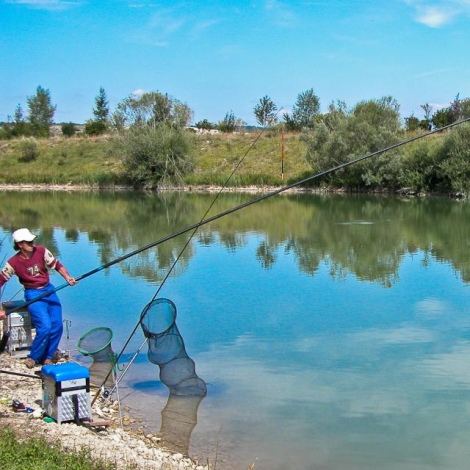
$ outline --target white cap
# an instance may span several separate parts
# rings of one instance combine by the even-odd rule
[[[31,233],[27,228],[23,228],[16,230],[12,235],[14,241],[18,243],[23,241],[30,242],[32,241],[37,237]]]

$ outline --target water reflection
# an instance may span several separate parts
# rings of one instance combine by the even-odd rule
[[[322,261],[328,263],[332,277],[341,279],[348,274],[389,287],[396,283],[399,266],[406,254],[422,251],[444,262],[451,262],[466,281],[470,281],[470,265],[462,261],[465,250],[470,207],[469,202],[440,199],[405,200],[396,198],[359,196],[355,197],[308,195],[286,195],[266,200],[201,227],[193,243],[190,243],[177,264],[174,276],[183,275],[198,246],[211,246],[219,243],[231,252],[247,245],[247,234],[256,233],[261,235],[255,257],[263,268],[272,269],[283,252],[293,253],[300,271],[311,276],[316,274]],[[55,252],[59,251],[55,238],[55,229],[64,229],[68,240],[76,244],[79,233],[87,234],[90,241],[98,246],[100,263],[104,264],[132,251],[195,224],[213,201],[213,195],[168,193],[160,194],[130,193],[74,193],[68,194],[46,193],[0,193],[0,218],[4,230],[10,231],[20,226],[28,226],[39,235],[39,241],[48,246]],[[189,234],[184,234],[120,263],[121,270],[127,275],[154,283],[162,280],[185,244]],[[253,196],[240,194],[220,195],[210,216],[251,200]]]
[[[156,299],[146,306],[142,314],[140,323],[148,343],[148,359],[160,367],[160,380],[169,388],[169,395],[167,403],[162,412],[162,420],[160,435],[166,447],[187,456],[189,452],[190,436],[197,423],[197,411],[200,403],[207,393],[206,383],[196,374],[194,361],[187,354],[182,337],[176,325],[176,306],[169,299]]]

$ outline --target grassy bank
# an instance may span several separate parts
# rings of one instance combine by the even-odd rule
[[[86,450],[78,451],[74,453],[67,452],[62,449],[60,443],[52,445],[42,438],[33,439],[29,438],[21,440],[10,429],[2,429],[0,432],[0,455],[2,464],[2,468],[12,470],[73,470],[112,470],[116,467],[112,464],[92,458],[91,452]]]
[[[231,186],[263,185],[281,185],[300,178],[309,171],[309,166],[304,162],[305,147],[296,134],[286,135],[284,141],[284,164],[282,168],[282,147],[280,134],[264,133],[242,134],[193,135],[195,171],[186,177],[185,183],[189,185],[222,185],[234,169],[243,160],[230,183]],[[21,139],[5,141],[0,141],[0,184],[64,184],[105,186],[127,184],[126,176],[122,165],[115,153],[115,143],[113,137],[79,137],[65,138],[38,139],[38,156],[29,162],[23,159],[21,153]],[[284,179],[280,178],[283,169]]]

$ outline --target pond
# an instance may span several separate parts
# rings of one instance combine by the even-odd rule
[[[469,283],[470,279],[469,202],[439,198],[282,194],[202,225],[196,233],[184,229],[253,199],[253,194],[149,194],[137,192],[0,192],[0,262],[13,254],[10,232],[25,225],[38,235],[37,243],[47,245],[76,277],[110,264],[60,292],[67,328],[60,345],[80,361],[76,342],[92,328],[107,327],[113,331],[112,348],[118,354],[119,399],[146,432],[161,436],[169,447],[221,469],[296,469],[350,470],[403,469],[465,469],[470,458],[470,350]],[[148,347],[139,320],[147,304],[156,298],[169,299],[177,307],[176,334],[184,347],[185,359],[191,360],[208,394],[179,399],[160,378],[160,368],[147,357]],[[5,287],[1,300],[22,299],[21,287],[13,279]],[[52,276],[56,287],[64,281],[58,275]],[[121,257],[136,250],[136,254],[114,264]]]

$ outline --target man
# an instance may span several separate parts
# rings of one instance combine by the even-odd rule
[[[55,269],[73,287],[77,282],[68,272],[64,265],[60,263],[46,247],[34,245],[35,236],[26,228],[21,228],[13,233],[14,248],[18,252],[9,259],[0,273],[0,288],[16,274],[20,283],[24,286],[25,292],[24,297],[27,302],[49,291],[53,291],[54,287],[50,282],[49,269]],[[63,331],[62,308],[58,297],[54,291],[37,301],[30,304],[28,308],[36,333],[35,337],[32,343],[30,352],[25,362],[26,367],[31,369],[40,364],[47,365],[58,361],[58,348]],[[0,310],[0,319],[6,318],[5,311]]]

